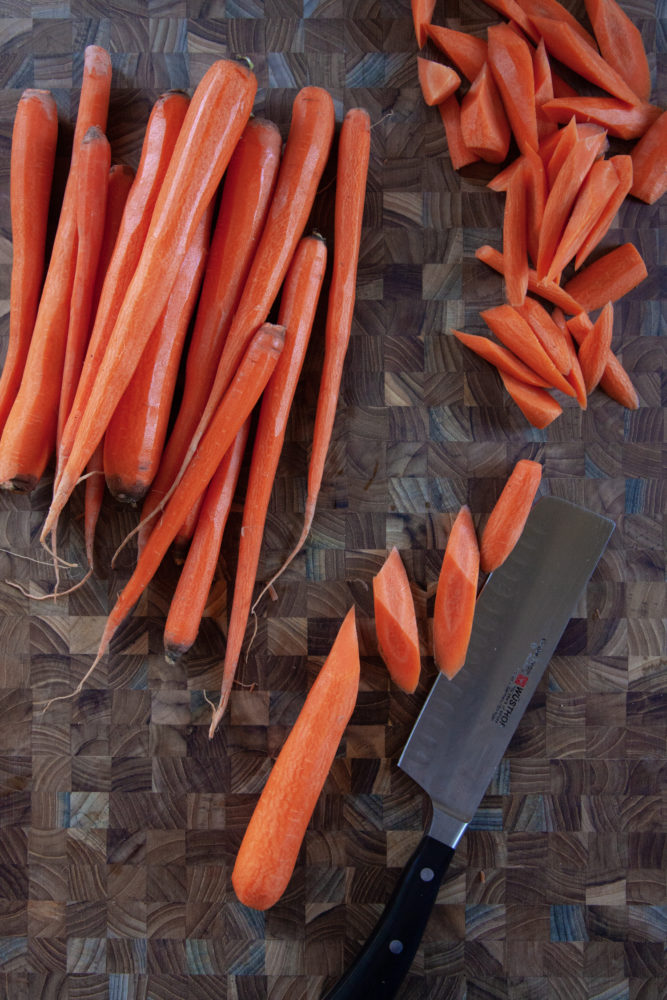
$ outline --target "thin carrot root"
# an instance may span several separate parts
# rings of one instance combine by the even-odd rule
[[[18,590],[24,596],[32,600],[39,601],[52,599],[69,595],[77,590],[86,583],[93,573],[90,567],[82,578],[82,579],[67,589],[62,591],[56,590],[48,594],[35,595],[21,585],[18,581],[5,580],[6,585]]]

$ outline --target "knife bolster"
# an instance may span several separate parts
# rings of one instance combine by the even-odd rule
[[[454,849],[457,845],[469,822],[448,812],[433,802],[433,810],[428,835]]]

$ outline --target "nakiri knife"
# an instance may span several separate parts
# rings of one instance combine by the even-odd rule
[[[435,680],[397,764],[427,792],[433,805],[430,826],[403,871],[382,916],[355,962],[323,1000],[389,1000],[396,996],[416,954],[443,877],[457,845],[483,797],[615,526],[613,521],[557,497],[544,497],[534,505],[517,545],[505,563],[488,577],[477,600],[473,628],[465,665],[451,681],[441,675]]]

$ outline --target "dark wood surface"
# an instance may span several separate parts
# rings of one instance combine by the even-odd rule
[[[502,281],[473,258],[478,244],[499,241],[503,199],[485,188],[488,171],[471,168],[465,178],[452,171],[439,117],[420,97],[408,0],[113,0],[0,0],[0,321],[6,337],[11,256],[8,186],[11,125],[20,90],[30,86],[53,88],[62,118],[61,165],[65,166],[85,44],[108,46],[114,67],[110,130],[114,159],[136,164],[150,103],[164,88],[192,88],[214,58],[240,52],[252,57],[259,81],[257,105],[286,131],[295,90],[308,82],[330,88],[338,113],[361,104],[373,117],[372,154],[355,323],[326,476],[311,541],[259,613],[258,633],[219,736],[209,744],[204,696],[219,686],[228,586],[233,577],[239,511],[233,516],[213,597],[195,648],[174,667],[161,655],[163,622],[177,571],[169,559],[82,695],[41,711],[47,697],[70,692],[91,663],[106,613],[132,567],[131,549],[116,572],[107,569],[110,555],[138,515],[106,500],[99,535],[100,576],[70,597],[39,602],[54,580],[37,538],[51,493],[48,477],[30,497],[0,495],[0,998],[314,1000],[346,967],[386,901],[398,871],[421,835],[428,811],[424,796],[395,763],[434,674],[427,634],[439,564],[453,514],[465,500],[481,525],[516,459],[533,456],[545,464],[542,490],[582,503],[615,519],[617,530],[445,880],[415,964],[401,994],[403,1000],[660,1000],[667,995],[666,904],[664,577],[665,441],[665,205],[627,201],[604,243],[635,242],[648,262],[649,278],[617,307],[614,341],[642,396],[640,410],[630,413],[596,392],[586,413],[566,401],[563,416],[544,432],[530,429],[488,368],[461,350],[448,331],[452,325],[480,331],[479,309],[502,301]],[[363,663],[360,697],[283,900],[264,915],[238,904],[229,883],[235,853],[258,791],[351,602],[358,610]],[[414,697],[393,688],[376,651],[370,583],[389,547],[398,545],[414,585],[425,651],[423,681]],[[298,535],[321,351],[322,323],[318,322],[272,501],[261,568],[265,579]],[[626,3],[650,52],[655,100],[665,102],[665,29],[651,0]],[[435,21],[480,31],[497,16],[478,0],[437,3]],[[83,563],[79,497],[63,526],[62,553]],[[325,181],[313,222],[331,238],[333,187]],[[30,590],[29,599],[7,584],[12,579]]]

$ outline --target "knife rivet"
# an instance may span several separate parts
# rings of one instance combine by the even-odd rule
[[[421,880],[425,882],[429,882],[433,880],[434,876],[434,871],[428,867],[424,867],[420,872],[420,876]]]
[[[400,954],[403,949],[403,943],[399,940],[395,939],[390,942],[389,947],[390,952],[394,954]]]

